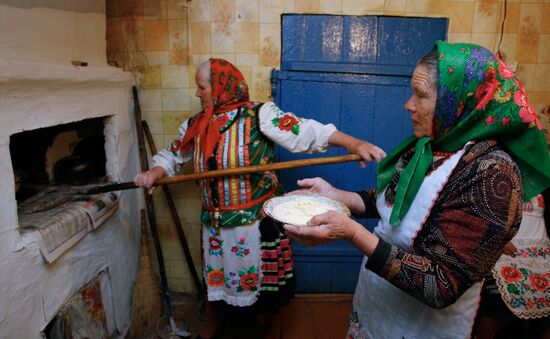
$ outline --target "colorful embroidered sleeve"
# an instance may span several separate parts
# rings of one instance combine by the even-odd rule
[[[159,151],[152,159],[152,166],[159,166],[163,168],[166,172],[166,176],[174,176],[176,172],[180,170],[181,165],[191,160],[193,148],[191,146],[183,155],[180,149],[181,143],[186,132],[189,120],[185,120],[179,127],[179,132],[178,136],[169,146],[164,149]]]
[[[316,153],[325,152],[329,146],[328,141],[329,137],[338,129],[332,124],[325,125],[312,119],[308,119],[300,118],[290,112],[285,112],[280,109],[271,101],[262,105],[259,114],[260,128],[263,134],[276,143],[294,153]]]
[[[414,253],[408,253],[393,245],[381,240],[367,263],[366,268],[371,270],[406,292],[434,308],[443,308],[452,304],[474,283],[489,275],[492,268],[501,254],[505,244],[513,237],[519,227],[523,197],[519,171],[516,165],[507,154],[499,150],[494,150],[479,157],[475,152],[467,153],[455,169],[434,205],[426,222],[418,234],[413,244]]]

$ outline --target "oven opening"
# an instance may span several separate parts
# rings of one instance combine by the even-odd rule
[[[100,226],[117,208],[120,196],[113,192],[98,194],[88,194],[89,189],[106,182],[105,124],[103,118],[94,118],[20,133],[12,135],[10,141],[10,150],[15,181],[19,228],[21,232],[30,232],[36,239],[43,255],[49,263],[54,260],[88,233]]]
[[[91,119],[18,133],[11,136],[10,141],[10,150],[16,185],[16,200],[20,203],[50,186],[56,185],[73,186],[80,186],[90,184],[94,182],[104,182],[106,173],[105,168],[106,159],[104,146],[105,142],[103,133],[104,127],[102,118]]]

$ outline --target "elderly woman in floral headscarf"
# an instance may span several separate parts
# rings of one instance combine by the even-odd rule
[[[332,124],[324,125],[312,119],[302,119],[291,113],[282,111],[273,103],[257,104],[249,101],[248,87],[242,73],[228,61],[220,59],[211,59],[200,66],[196,74],[197,95],[200,99],[203,111],[182,123],[179,129],[179,135],[170,146],[153,157],[153,168],[135,177],[134,181],[138,186],[151,187],[156,180],[166,175],[173,175],[183,163],[193,160],[196,172],[265,164],[274,161],[274,142],[295,153],[313,153],[326,151],[329,146],[341,146],[369,161],[373,159],[380,161],[386,154],[378,147],[340,132]],[[201,217],[202,233],[203,272],[207,287],[207,319],[199,337],[212,337],[219,334],[218,309],[221,301],[233,306],[244,307],[255,305],[262,314],[274,315],[278,307],[287,303],[294,291],[293,262],[289,239],[277,231],[269,220],[263,218],[262,205],[264,201],[283,192],[274,171],[200,180],[202,207]],[[277,317],[270,317],[274,320],[271,335],[278,337]]]
[[[550,161],[537,116],[529,103],[524,89],[511,70],[498,58],[485,48],[470,44],[449,44],[439,41],[433,51],[421,59],[414,70],[411,82],[413,94],[405,106],[414,124],[414,135],[402,143],[381,162],[378,168],[376,190],[355,193],[338,190],[319,178],[302,180],[299,184],[305,189],[343,201],[355,214],[381,218],[373,234],[351,219],[336,212],[328,212],[312,218],[309,227],[285,226],[287,235],[311,245],[338,239],[348,239],[365,254],[355,294],[348,335],[354,338],[469,338],[479,302],[483,279],[488,276],[507,243],[516,232],[520,222],[522,202],[527,201],[550,185]]]

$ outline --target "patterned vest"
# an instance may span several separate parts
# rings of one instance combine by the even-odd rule
[[[251,224],[263,216],[262,208],[263,202],[271,197],[282,193],[282,188],[279,183],[275,172],[270,171],[243,175],[212,178],[204,179],[200,181],[202,204],[201,221],[205,226],[224,227],[232,227]],[[261,133],[258,118],[260,104],[249,103],[241,107],[235,115],[230,116],[227,123],[220,129],[221,135],[213,157],[207,160],[206,165],[200,150],[200,137],[195,138],[194,156],[195,173],[211,170],[233,168],[265,164],[273,162],[274,156],[274,144]]]

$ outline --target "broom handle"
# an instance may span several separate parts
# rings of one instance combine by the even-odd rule
[[[194,173],[162,178],[158,179],[154,184],[155,186],[190,181],[194,181],[214,177],[230,176],[254,173],[259,172],[279,170],[301,167],[339,163],[355,161],[361,161],[362,159],[359,155],[353,154],[347,154],[349,155],[327,157],[295,160],[282,162],[226,169],[216,170],[198,173]],[[113,191],[138,188],[133,182],[123,182],[125,183],[112,184],[94,187],[89,190],[87,194],[94,194]]]

